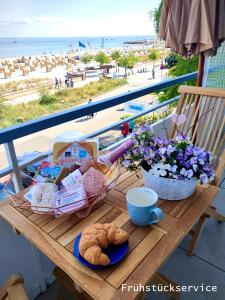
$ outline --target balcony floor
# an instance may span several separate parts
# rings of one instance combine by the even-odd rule
[[[192,257],[186,256],[185,251],[190,237],[185,238],[173,254],[160,271],[178,284],[187,286],[192,285],[196,286],[201,284],[214,286],[218,286],[218,292],[214,293],[190,292],[185,292],[181,293],[180,300],[223,300],[225,296],[225,250],[225,223],[218,224],[218,222],[212,219],[207,220],[201,237]],[[59,287],[57,282],[54,282],[45,293],[36,298],[36,300],[56,300],[58,295]],[[222,214],[225,214],[225,179],[221,185],[221,189],[214,202],[215,205]],[[163,294],[148,293],[145,299],[158,300],[167,300],[171,299]],[[76,299],[68,294],[65,299],[66,300]]]

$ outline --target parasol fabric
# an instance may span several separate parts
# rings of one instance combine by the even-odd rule
[[[201,53],[206,57],[216,55],[217,49],[225,39],[225,0],[164,0],[160,23],[160,36],[165,42],[166,46],[172,49],[184,57],[189,57]]]

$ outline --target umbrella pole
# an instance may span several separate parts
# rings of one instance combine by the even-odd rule
[[[196,86],[201,87],[202,85],[204,73],[205,55],[204,57],[203,53],[200,53],[199,56],[198,73],[197,79]],[[195,116],[195,119],[193,121],[194,125],[192,129],[192,133],[193,135],[196,126],[199,120],[199,108],[198,111]],[[199,95],[196,100],[195,103],[194,110],[196,110],[198,103],[200,99],[200,95]],[[195,143],[195,139],[193,142]],[[196,140],[196,137],[195,138]]]
[[[198,87],[202,86],[203,79],[204,73],[204,71],[205,57],[203,53],[200,53],[199,56],[198,72],[197,82],[196,84]]]

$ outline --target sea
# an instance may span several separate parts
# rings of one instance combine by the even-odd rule
[[[87,51],[91,49],[93,50],[113,48],[118,48],[123,47],[123,43],[128,41],[137,41],[146,40],[150,41],[154,39],[154,36],[107,36],[103,37],[47,37],[43,38],[17,37],[0,37],[0,58],[12,57],[29,56],[35,55],[58,54],[63,54],[68,53],[72,51]],[[79,42],[85,45],[85,48],[79,47]]]

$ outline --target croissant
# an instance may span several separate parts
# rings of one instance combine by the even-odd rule
[[[96,223],[90,226],[89,226],[83,230],[80,241],[79,246],[79,250],[80,254],[85,260],[94,265],[102,265],[106,266],[110,263],[110,259],[102,250],[107,248],[111,244],[118,245],[123,243],[128,240],[128,233],[120,228],[114,224],[110,223],[100,224],[101,223]]]

